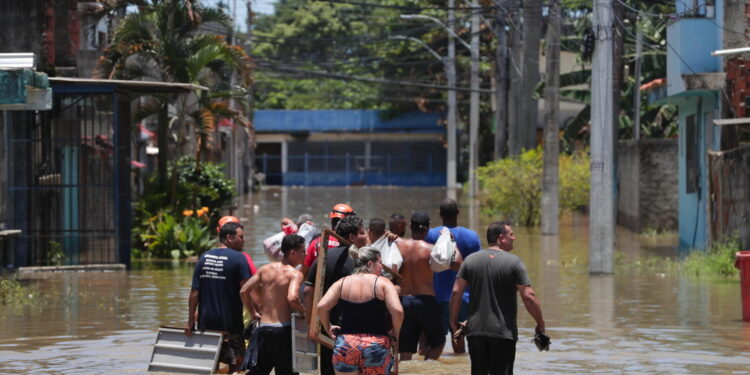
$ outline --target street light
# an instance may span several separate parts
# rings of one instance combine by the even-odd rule
[[[442,62],[446,73],[448,88],[448,112],[447,139],[448,147],[446,168],[447,180],[446,182],[448,197],[452,199],[456,199],[456,134],[456,109],[457,109],[455,64],[455,48],[450,48],[453,43],[449,43],[449,56],[443,57],[418,38],[399,35],[389,37],[390,39],[414,41],[419,44],[428,51],[435,57]],[[451,49],[453,52],[453,56],[451,56]]]
[[[471,44],[467,43],[456,34],[453,28],[455,23],[454,6],[454,0],[449,0],[448,25],[444,24],[441,20],[431,16],[419,14],[413,14],[399,15],[403,19],[419,19],[431,21],[437,24],[449,33],[448,58],[438,58],[446,64],[446,73],[449,87],[454,88],[456,83],[455,66],[455,47],[454,38],[458,40],[462,45],[471,51],[471,70],[470,121],[470,127],[469,132],[470,136],[469,185],[469,196],[475,198],[477,189],[476,170],[478,158],[479,93],[479,19],[477,13],[472,18],[472,37]],[[455,88],[448,91],[448,180],[449,196],[455,199],[455,193],[456,181],[455,177],[456,155],[456,141],[455,136],[456,126],[457,106]],[[434,55],[439,56],[420,40],[420,44],[427,48]],[[470,5],[477,6],[473,0]]]

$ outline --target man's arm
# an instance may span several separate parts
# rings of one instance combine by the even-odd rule
[[[195,323],[195,314],[197,309],[199,298],[199,289],[191,289],[189,297],[189,318],[184,331],[185,335],[191,336]]]
[[[454,259],[452,261],[450,267],[451,270],[458,271],[463,263],[463,257],[461,252],[458,247],[457,248],[456,246]]]
[[[244,306],[248,311],[252,313],[256,311],[256,307],[254,305],[251,295],[256,288],[260,285],[260,276],[263,272],[263,267],[259,271],[243,284],[240,290],[240,295],[242,302]]]
[[[517,285],[517,288],[521,296],[523,302],[526,309],[535,321],[537,325],[535,329],[536,333],[545,333],[545,323],[543,318],[540,304],[538,300],[532,287],[527,285]]]
[[[292,279],[289,284],[287,299],[293,311],[304,314],[307,310],[305,308],[300,302],[299,294],[300,286],[302,282],[303,276],[301,272],[294,270],[294,275]]]
[[[456,332],[458,330],[459,326],[458,318],[462,302],[462,297],[464,292],[468,285],[468,282],[464,279],[460,277],[457,277],[455,282],[453,288],[449,304],[449,321],[452,332]]]

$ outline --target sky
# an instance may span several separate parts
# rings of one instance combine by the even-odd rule
[[[240,30],[245,30],[246,26],[247,13],[246,0],[203,0],[202,3],[209,6],[215,6],[220,2],[230,7],[230,15],[233,13],[231,8],[236,3],[237,8],[236,13],[236,23],[240,26]],[[274,12],[274,4],[277,0],[250,0],[253,8],[256,13],[271,14]]]

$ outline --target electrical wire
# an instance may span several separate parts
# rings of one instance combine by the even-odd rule
[[[497,6],[489,7],[425,7],[405,6],[381,4],[355,1],[335,0],[313,0],[320,2],[343,4],[353,5],[365,7],[382,8],[404,10],[420,12],[426,10],[440,10],[447,11],[451,10],[456,11],[491,10],[497,8]]]

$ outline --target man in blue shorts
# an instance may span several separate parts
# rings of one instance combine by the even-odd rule
[[[455,200],[446,197],[441,203],[439,210],[439,214],[442,220],[443,225],[430,229],[424,241],[434,244],[437,240],[443,227],[448,227],[464,260],[471,254],[481,249],[481,244],[478,236],[476,232],[470,229],[463,227],[457,225],[457,218],[459,214],[458,206]],[[452,290],[456,278],[457,272],[453,270],[447,270],[434,274],[433,281],[435,297],[438,302],[442,307],[443,336],[450,330],[448,308]],[[468,291],[463,294],[463,301],[459,316],[460,321],[465,320],[468,312],[469,294]],[[452,340],[454,353],[465,353],[465,347],[463,339],[459,341]]]

